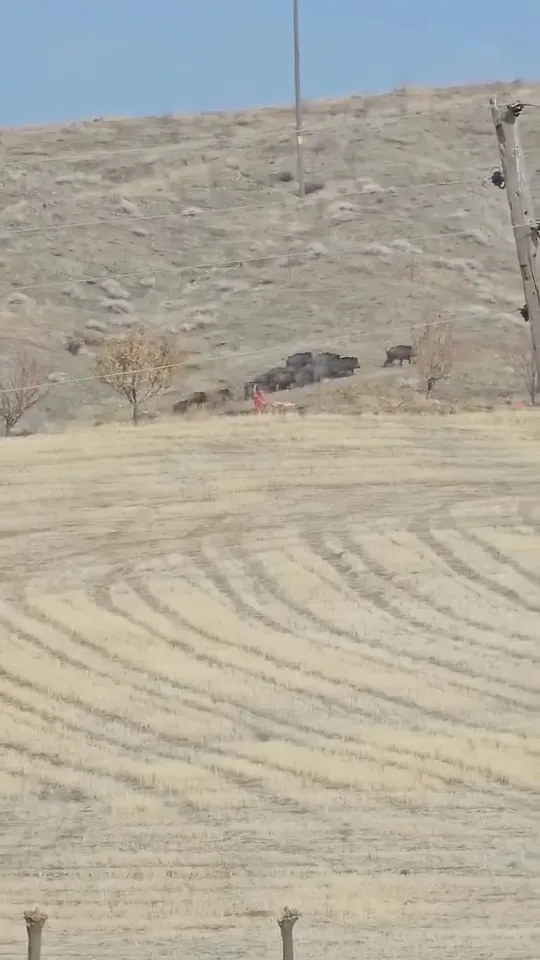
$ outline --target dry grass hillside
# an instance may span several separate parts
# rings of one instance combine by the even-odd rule
[[[293,119],[291,110],[272,109],[234,114],[140,119],[97,119],[56,127],[1,131],[0,254],[4,279],[0,296],[0,328],[5,354],[22,341],[36,351],[58,380],[88,377],[101,342],[136,321],[179,334],[192,354],[190,368],[179,373],[174,393],[227,380],[235,384],[300,348],[337,349],[358,355],[363,368],[346,389],[316,391],[310,402],[325,408],[346,407],[351,392],[413,392],[410,372],[380,371],[386,345],[410,340],[410,325],[440,318],[452,320],[461,346],[455,376],[443,395],[469,405],[495,403],[524,391],[508,360],[524,324],[514,309],[523,303],[505,195],[482,181],[499,163],[488,103],[490,94],[540,100],[540,89],[511,85],[426,91],[409,89],[388,94],[306,106],[306,162],[311,193],[303,204],[295,197]],[[56,383],[44,408],[35,410],[27,423],[43,428],[77,416],[117,415],[117,400],[89,379],[81,384]],[[535,188],[540,187],[540,110],[530,110],[523,118],[523,139]],[[65,338],[74,335],[85,338],[88,346],[76,357],[64,351]]]
[[[538,955],[540,858],[540,687],[538,631],[540,612],[540,423],[531,412],[486,415],[270,418],[167,423],[3,441],[0,483],[0,686],[1,956],[23,957],[22,909],[37,902],[47,908],[46,955],[59,959],[136,960],[182,956],[261,959],[280,955],[275,915],[286,902],[304,911],[297,929],[298,957],[388,960],[531,960]]]

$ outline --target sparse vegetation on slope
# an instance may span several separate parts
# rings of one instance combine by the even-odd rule
[[[237,384],[299,349],[330,350],[359,356],[362,369],[347,389],[368,392],[397,379],[390,369],[379,375],[386,348],[409,337],[411,326],[429,322],[435,314],[452,323],[462,348],[447,394],[454,400],[485,405],[524,387],[501,356],[501,341],[512,350],[520,331],[522,294],[504,194],[484,181],[499,161],[488,100],[502,86],[432,91],[408,89],[400,93],[307,105],[306,157],[308,178],[322,187],[301,203],[295,195],[293,118],[290,111],[278,109],[216,116],[89,121],[52,128],[3,131],[0,233],[5,281],[0,317],[0,333],[6,341],[31,344],[66,377],[52,390],[43,414],[49,423],[118,409],[115,399],[96,380],[74,385],[66,381],[88,376],[106,341],[142,322],[156,337],[168,332],[182,337],[194,360],[187,390],[212,388],[220,379]],[[524,145],[534,172],[540,152],[540,116],[533,110],[523,123]],[[536,92],[525,88],[507,93],[533,100]],[[64,347],[75,338],[81,347],[73,354]],[[170,397],[163,396],[157,407],[170,408]],[[30,424],[41,425],[39,409]],[[346,408],[338,389],[334,401]]]

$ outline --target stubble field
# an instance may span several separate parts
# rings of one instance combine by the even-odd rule
[[[539,943],[540,817],[540,690],[538,630],[540,610],[540,427],[533,413],[484,416],[247,418],[154,425],[4,441],[0,482],[0,693],[2,713],[0,918],[3,956],[23,956],[22,909],[37,902],[48,910],[46,955],[61,958],[277,957],[280,946],[275,916],[285,903],[304,912],[296,929],[299,960],[332,956],[435,960],[534,960]]]

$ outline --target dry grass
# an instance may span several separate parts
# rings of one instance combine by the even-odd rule
[[[300,958],[329,956],[390,958],[523,960],[534,957],[538,935],[540,741],[538,632],[540,572],[540,423],[532,411],[511,415],[268,418],[186,422],[15,440],[2,443],[0,534],[0,616],[2,731],[0,814],[3,826],[0,908],[5,956],[22,952],[22,909],[37,901],[48,909],[47,949],[54,957],[169,957],[175,952],[221,957],[279,955],[275,915],[286,901],[300,904],[304,916],[296,928]]]
[[[488,102],[490,94],[536,100],[538,89],[492,86],[430,91],[409,88],[386,95],[307,105],[306,159],[308,180],[323,186],[300,204],[295,196],[293,119],[291,111],[276,109],[240,114],[90,121],[57,127],[2,131],[3,178],[0,187],[1,266],[6,279],[0,301],[0,335],[7,348],[21,340],[65,378],[89,376],[100,342],[139,321],[158,333],[181,335],[196,364],[184,388],[204,389],[222,378],[236,385],[297,349],[334,349],[359,356],[362,368],[355,380],[369,396],[386,386],[407,391],[401,372],[381,369],[385,346],[409,340],[411,326],[439,317],[453,322],[462,357],[441,395],[464,404],[498,403],[504,394],[525,394],[520,378],[505,361],[524,325],[516,310],[523,298],[504,193],[482,183],[499,161]],[[30,427],[52,427],[76,417],[128,414],[96,381],[82,384],[56,383],[44,408],[37,408],[27,420]],[[531,110],[523,117],[523,137],[535,190],[540,146],[540,114]],[[87,344],[75,357],[64,350],[70,336]],[[210,265],[239,258],[247,262],[229,268]],[[329,391],[329,406],[345,406]],[[164,397],[157,407],[170,408],[172,397]],[[317,392],[307,401],[317,407]]]

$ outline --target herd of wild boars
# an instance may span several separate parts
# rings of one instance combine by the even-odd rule
[[[290,355],[282,366],[273,367],[245,383],[244,388],[244,398],[248,399],[252,394],[254,386],[258,385],[270,393],[320,382],[324,380],[352,376],[360,366],[357,356],[342,356],[338,353],[324,352],[313,354],[310,350]]]
[[[361,366],[356,356],[343,356],[334,352],[320,352],[305,351],[295,353],[287,357],[283,365],[273,367],[244,383],[244,400],[251,399],[256,385],[269,393],[273,393],[294,388],[299,388],[326,380],[352,376]],[[173,404],[173,412],[183,414],[193,407],[197,408],[222,406],[226,401],[234,399],[232,391],[227,387],[221,387],[211,391],[197,391]],[[392,366],[397,363],[401,367],[406,360],[410,365],[416,355],[413,345],[398,344],[386,350],[386,358],[382,367]]]

